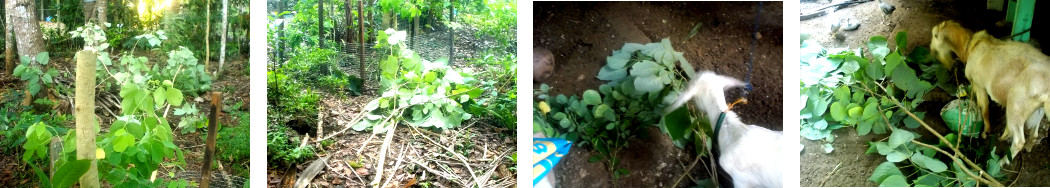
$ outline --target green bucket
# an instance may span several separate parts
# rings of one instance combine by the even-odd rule
[[[984,123],[975,104],[969,100],[957,99],[952,101],[942,108],[940,115],[949,128],[954,132],[959,132],[961,126],[963,128],[962,135],[972,137],[976,136],[980,133]]]

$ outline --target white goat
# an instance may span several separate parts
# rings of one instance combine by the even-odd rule
[[[789,142],[782,139],[783,132],[774,131],[758,126],[744,124],[734,112],[730,111],[725,99],[725,89],[744,86],[744,83],[736,79],[716,74],[709,71],[701,71],[669,109],[674,110],[693,98],[696,105],[709,118],[713,130],[721,113],[726,112],[721,130],[717,134],[718,148],[722,155],[718,158],[719,163],[728,174],[732,177],[734,186],[738,188],[763,187],[782,187],[782,178],[781,161],[786,155],[781,152],[783,143]]]

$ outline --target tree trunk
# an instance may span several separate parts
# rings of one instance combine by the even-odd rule
[[[15,4],[9,7],[13,7],[8,13],[11,18],[11,23],[17,43],[16,44],[18,56],[17,57],[27,56],[34,57],[39,53],[44,51],[43,38],[40,28],[40,26],[36,19],[36,13],[34,0],[11,0],[9,1]]]
[[[453,27],[449,27],[449,59],[448,63],[451,65],[454,61],[454,54],[455,36],[454,34],[455,30]],[[454,22],[455,12],[455,6],[454,8],[455,1],[451,0],[451,3],[449,15],[449,23]]]
[[[14,42],[12,24],[10,15],[6,12],[13,9],[14,4],[13,0],[6,0],[5,4],[4,25],[5,33],[4,31],[5,45],[5,73],[8,75],[12,75],[15,64],[14,46]]]
[[[344,11],[344,19],[346,24],[345,25],[342,38],[343,42],[341,43],[346,44],[351,40],[352,40],[353,36],[352,37],[353,15],[352,8],[354,4],[353,5],[353,0],[345,0],[343,9]]]
[[[324,32],[323,28],[324,22],[324,16],[323,1],[325,0],[319,0],[318,3],[318,46],[323,49],[324,47]]]
[[[364,44],[366,43],[364,40],[364,24],[363,20],[364,14],[362,13],[364,0],[359,0],[357,11],[358,11],[358,16],[359,40],[359,47],[358,56],[360,61],[359,68],[359,77],[362,79],[367,79],[366,75],[367,76],[365,68],[365,57]]]
[[[107,0],[96,0],[96,4],[97,8],[95,9],[99,12],[96,13],[98,21],[98,25],[104,30],[106,29],[106,25],[105,24],[107,21],[107,12],[106,14],[107,8],[107,4],[108,4]]]
[[[226,46],[228,23],[228,0],[223,0],[222,23],[222,32],[220,44],[219,64],[218,71],[215,75],[215,78],[219,78],[223,70],[225,60],[225,56],[226,52],[225,53]]]
[[[99,187],[98,172],[97,167],[95,138],[97,133],[95,116],[94,112],[95,102],[95,68],[96,52],[88,50],[82,50],[77,55],[77,60],[75,88],[75,110],[76,135],[77,159],[80,160],[88,159],[92,160],[88,171],[80,179],[80,187],[87,188],[95,188]]]
[[[391,19],[393,13],[388,11],[389,12],[383,12],[382,15],[382,22],[383,26],[382,30],[384,30],[388,28],[393,28],[392,23],[391,25],[392,19],[392,17]]]
[[[205,73],[210,67],[210,46],[209,42],[210,30],[210,5],[211,1],[207,1],[206,6],[206,20],[205,41],[205,55],[203,59],[204,59],[205,63]]]

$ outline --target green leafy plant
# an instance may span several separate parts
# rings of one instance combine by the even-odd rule
[[[184,185],[185,181],[173,181],[167,184],[165,180],[152,180],[152,174],[163,164],[177,166],[185,165],[181,150],[173,143],[173,134],[169,124],[162,114],[167,113],[167,108],[183,106],[185,95],[182,90],[176,87],[178,82],[159,76],[154,76],[148,73],[156,73],[161,71],[149,71],[145,64],[147,59],[143,57],[133,57],[125,54],[121,59],[122,68],[125,72],[110,74],[116,85],[120,86],[120,98],[121,112],[105,134],[100,135],[95,144],[97,145],[98,168],[100,176],[116,187],[133,187],[171,185]],[[30,155],[24,155],[23,159],[27,161],[31,159],[33,153],[42,154],[41,150],[46,151],[46,145],[41,138],[50,137],[50,133],[40,132],[41,126],[46,130],[49,126],[42,124],[36,124],[27,131],[27,141],[24,146]],[[59,164],[77,164],[73,153],[76,149],[75,132],[69,132],[63,136],[64,146]],[[91,29],[85,30],[78,29],[73,34],[84,37],[88,41],[102,42],[104,35]],[[185,72],[175,71],[171,78],[180,77]],[[178,63],[171,60],[184,57],[169,57],[169,65]],[[97,46],[89,45],[86,48],[102,47],[104,43]],[[175,159],[170,163],[164,163],[169,159]]]
[[[250,132],[250,127],[247,123],[233,126],[226,126],[219,130],[217,134],[216,145],[217,148],[224,148],[221,150],[217,150],[218,159],[225,161],[224,164],[230,164],[236,173],[246,176],[248,175],[247,170],[244,166],[234,162],[241,161],[247,161],[250,155],[249,134],[244,134]],[[244,119],[247,119],[247,113],[241,113],[237,115],[243,116]],[[201,136],[206,138],[205,133]]]
[[[873,36],[866,45],[870,56],[864,56],[863,51],[834,50],[830,54],[811,43],[803,42],[802,71],[812,73],[802,79],[802,102],[807,105],[802,109],[802,125],[800,134],[807,139],[830,142],[835,140],[830,131],[843,127],[854,127],[859,135],[890,133],[886,139],[869,143],[868,153],[884,155],[887,161],[876,168],[869,180],[883,186],[973,186],[980,182],[987,185],[1003,186],[995,179],[1003,177],[999,163],[999,157],[995,155],[994,148],[980,147],[972,148],[959,146],[964,142],[958,136],[961,132],[951,133],[944,136],[937,132],[932,132],[939,144],[926,143],[918,139],[920,135],[908,130],[922,127],[933,131],[923,120],[925,113],[916,109],[924,102],[923,96],[935,87],[954,92],[958,87],[948,82],[947,70],[932,62],[927,48],[917,47],[908,54],[904,54],[907,37],[907,33],[901,32],[896,37],[896,49],[889,49],[887,37]],[[987,160],[986,171],[963,153],[980,153],[979,160]],[[829,144],[825,144],[825,152],[833,151]]]
[[[15,68],[12,75],[23,81],[26,81],[26,88],[30,95],[35,95],[40,92],[44,88],[49,88],[54,86],[50,86],[55,83],[54,77],[58,76],[58,72],[56,69],[46,66],[49,62],[49,57],[48,52],[41,52],[34,57],[24,56],[19,59],[21,63],[17,66]]]
[[[177,125],[178,128],[182,134],[191,133],[196,132],[197,129],[201,129],[205,126],[207,122],[206,118],[201,117],[199,111],[194,105],[190,104],[186,104],[181,107],[174,110],[174,115],[182,117],[180,121]]]
[[[389,29],[377,37],[382,41],[375,47],[389,49],[390,55],[378,64],[381,70],[380,81],[380,90],[381,96],[369,102],[364,109],[370,113],[352,128],[359,131],[369,128],[376,132],[385,132],[387,126],[392,126],[403,120],[410,125],[420,127],[451,128],[460,125],[463,121],[471,118],[472,114],[466,112],[462,104],[480,96],[484,92],[470,84],[475,82],[471,72],[462,72],[448,66],[446,58],[433,62],[422,59],[418,54],[407,48],[404,43],[406,32]]]
[[[170,79],[175,80],[175,87],[192,93],[201,93],[210,90],[212,81],[209,73],[206,72],[204,64],[199,64],[198,59],[195,58],[193,53],[187,48],[179,46],[179,48],[168,53],[168,58],[167,63],[163,68],[157,67],[154,71],[161,73],[158,75],[164,79]]]
[[[293,137],[288,134],[289,129],[285,126],[269,126],[267,133],[267,147],[270,152],[267,156],[268,162],[282,166],[292,165],[304,162],[309,159],[315,157],[314,153],[314,149],[312,145],[305,145],[304,147],[300,147],[300,139]]]
[[[669,39],[663,39],[660,43],[640,44],[628,43],[620,50],[614,51],[596,77],[609,82],[600,86],[598,90],[587,90],[580,97],[560,95],[553,97],[548,96],[549,86],[541,85],[537,97],[545,101],[537,103],[533,119],[540,126],[533,129],[542,130],[547,136],[563,138],[573,141],[579,140],[580,146],[592,146],[599,154],[590,158],[590,162],[608,160],[607,167],[616,179],[630,173],[626,169],[618,168],[620,161],[616,156],[619,151],[628,145],[628,140],[652,122],[660,122],[663,116],[661,107],[675,100],[687,79],[692,77],[695,73],[693,68],[683,56],[681,52],[674,51]],[[680,147],[689,140],[685,135],[691,135],[693,124],[671,125],[661,123],[656,125],[670,134]]]

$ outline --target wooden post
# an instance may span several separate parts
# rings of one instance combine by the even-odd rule
[[[202,178],[200,182],[200,188],[208,188],[211,178],[210,170],[211,171],[210,165],[213,159],[215,151],[215,145],[217,134],[217,125],[219,121],[219,114],[222,107],[222,96],[221,92],[212,92],[211,95],[212,95],[211,100],[212,110],[209,118],[208,133],[206,143],[206,149],[202,166],[202,175],[201,173]]]
[[[50,160],[50,174],[49,174],[52,179],[54,178],[54,175],[57,169],[55,165],[56,165],[57,160],[61,157],[61,153],[63,149],[63,141],[60,136],[53,136],[50,143],[49,153],[50,155],[49,162]]]
[[[95,159],[96,155],[96,146],[95,140],[97,131],[94,111],[95,105],[95,88],[96,52],[92,50],[83,50],[77,53],[77,62],[75,88],[75,112],[77,159],[80,160],[88,159],[92,160],[88,171],[80,179],[80,187],[87,188],[95,188],[99,187],[97,164]]]

